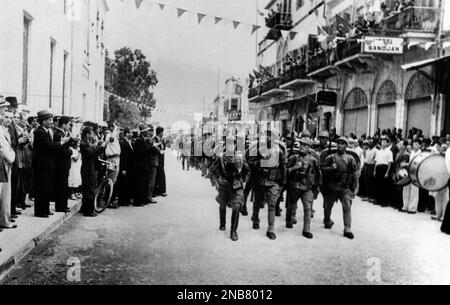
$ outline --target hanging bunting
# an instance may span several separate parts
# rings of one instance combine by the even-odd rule
[[[165,4],[158,3],[159,7],[160,5],[161,10],[163,10],[165,6]]]
[[[219,23],[223,18],[218,17],[214,17],[215,19],[215,24]]]
[[[262,27],[257,25],[252,25],[252,29],[251,34],[252,35],[260,28]]]
[[[179,19],[187,10],[181,9],[182,8],[177,8],[177,13]]]
[[[287,36],[289,32],[290,31],[280,30],[281,34],[281,36],[282,36],[285,41],[287,37]]]
[[[144,0],[135,0],[135,2],[137,9],[139,9],[143,1]]]
[[[206,15],[205,14],[197,13],[198,21],[199,25],[200,24],[202,20]]]
[[[233,21],[233,25],[234,29],[237,29],[238,25],[239,27],[240,22],[236,21]]]
[[[297,34],[297,32],[293,31],[291,31],[290,34],[290,40],[294,40]]]

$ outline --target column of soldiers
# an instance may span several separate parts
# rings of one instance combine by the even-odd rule
[[[276,240],[275,221],[282,193],[286,190],[286,227],[290,229],[297,223],[296,215],[299,199],[303,206],[303,223],[302,236],[312,240],[311,223],[313,216],[313,204],[321,191],[323,197],[324,219],[323,225],[327,229],[331,229],[334,224],[331,215],[334,204],[339,200],[342,204],[344,219],[344,237],[353,239],[354,235],[351,230],[351,206],[357,187],[358,160],[347,150],[350,141],[344,137],[337,138],[336,143],[331,144],[328,133],[324,132],[319,135],[319,143],[315,144],[310,138],[309,133],[304,133],[299,137],[293,133],[286,138],[286,144],[271,136],[277,133],[270,130],[263,136],[251,144],[248,138],[245,142],[245,149],[239,149],[235,137],[228,137],[225,145],[219,146],[213,159],[209,175],[212,183],[218,190],[217,200],[219,205],[220,230],[225,231],[226,227],[226,207],[232,207],[231,228],[230,238],[234,241],[238,240],[237,230],[239,219],[239,210],[244,217],[248,214],[246,201],[251,194],[254,198],[252,214],[253,230],[260,230],[259,211],[268,205],[268,227],[266,235],[271,240]]]

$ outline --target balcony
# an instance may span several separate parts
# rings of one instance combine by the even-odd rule
[[[273,29],[280,30],[285,30],[287,31],[292,29],[293,25],[292,18],[290,13],[276,12],[266,18],[266,26]]]
[[[382,21],[383,25],[383,29],[394,34],[398,34],[399,36],[410,37],[434,38],[436,36],[439,26],[439,16],[440,12],[438,8],[426,7],[418,7],[410,7],[401,12],[386,18]]]
[[[290,89],[292,90],[307,84],[312,84],[315,82],[309,78],[307,74],[307,70],[305,65],[296,65],[285,71],[281,76],[280,85],[280,89]]]
[[[248,100],[249,103],[256,103],[261,102],[269,98],[261,95],[262,86],[260,85],[256,86],[258,87],[251,88],[249,89]]]
[[[262,97],[275,97],[279,95],[282,95],[289,92],[289,90],[281,89],[279,88],[281,79],[279,77],[276,77],[269,79],[262,84],[261,93]]]
[[[336,61],[336,53],[334,49],[329,49],[329,50],[316,53],[309,56],[309,72],[308,77],[315,79],[322,80],[330,77],[334,75],[337,68],[333,66]]]

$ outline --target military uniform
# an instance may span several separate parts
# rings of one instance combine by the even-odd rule
[[[327,156],[321,166],[324,177],[327,177],[327,183],[323,185],[325,192],[323,192],[324,200],[324,227],[330,230],[334,223],[331,219],[331,214],[334,203],[339,199],[341,202],[343,207],[344,221],[344,235],[349,238],[353,238],[353,234],[351,232],[351,211],[352,199],[354,198],[357,185],[357,163],[354,157],[344,152],[339,154],[339,150],[337,153]],[[340,137],[337,142],[344,142],[348,145],[346,138]]]
[[[279,198],[281,187],[285,186],[286,182],[286,159],[285,154],[278,144],[275,145],[262,155],[262,152],[258,149],[257,157],[249,157],[248,160],[249,165],[255,170],[251,172],[254,185],[255,198],[253,206],[253,213],[252,220],[254,229],[259,229],[259,210],[265,206],[266,202],[268,206],[268,228],[267,235],[271,240],[276,239],[276,236],[274,232],[275,214],[275,210],[278,198]]]
[[[304,212],[304,216],[303,237],[312,238],[312,234],[310,232],[310,226],[312,215],[312,208],[313,202],[317,193],[317,189],[321,182],[321,175],[318,160],[309,152],[305,154],[301,152],[298,153],[289,157],[287,164],[287,175],[288,179],[287,188],[287,197],[288,203],[286,215],[286,227],[292,228],[293,222],[296,213],[298,200],[301,199],[303,204]],[[300,142],[311,147],[312,142],[307,139],[301,139]]]
[[[228,205],[232,210],[231,227],[231,239],[235,241],[238,239],[237,232],[240,211],[244,203],[244,185],[250,174],[249,168],[242,154],[237,153],[235,156],[228,156],[224,155],[217,157],[212,166],[210,172],[214,179],[218,192],[216,200],[219,204],[220,224],[220,230],[224,231],[226,222],[226,208]]]

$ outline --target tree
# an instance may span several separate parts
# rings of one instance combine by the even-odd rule
[[[114,59],[110,59],[108,51],[106,51],[105,70],[105,89],[110,92],[129,100],[136,102],[137,104],[121,102],[114,97],[110,98],[109,113],[110,119],[125,120],[123,125],[127,125],[131,122],[127,122],[128,116],[134,121],[138,118],[144,120],[151,117],[151,109],[155,107],[156,103],[152,90],[158,83],[156,72],[151,68],[151,64],[141,50],[131,50],[128,46],[114,52]]]

